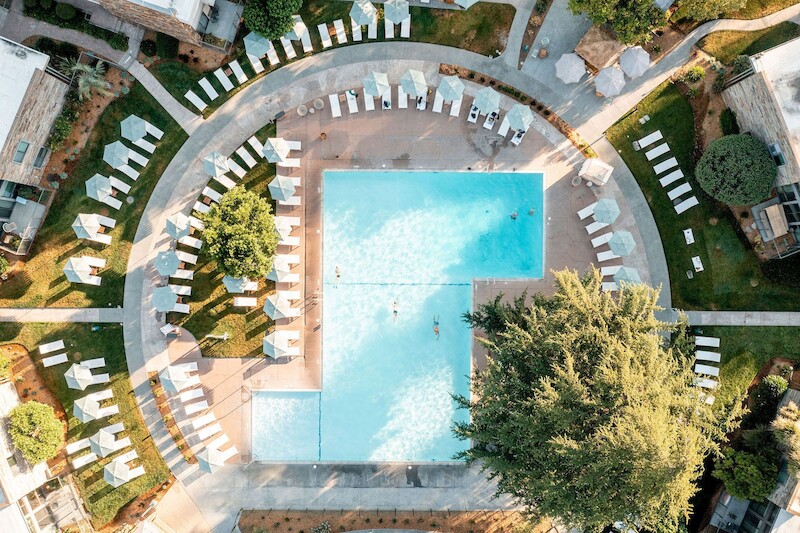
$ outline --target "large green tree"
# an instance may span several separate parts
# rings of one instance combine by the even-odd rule
[[[292,15],[297,13],[302,5],[302,0],[248,0],[243,11],[244,22],[247,28],[262,35],[270,40],[277,39],[289,32],[293,27]]]
[[[591,529],[621,521],[651,530],[673,530],[690,510],[689,499],[697,490],[695,483],[706,455],[717,449],[715,442],[737,424],[728,417],[721,423],[693,383],[690,357],[681,351],[682,342],[668,347],[662,333],[674,330],[676,325],[659,322],[654,316],[658,291],[642,284],[624,285],[615,298],[601,290],[602,276],[595,270],[582,277],[571,271],[555,272],[556,290],[554,296],[534,295],[529,305],[523,296],[509,305],[498,299],[480,307],[466,318],[471,327],[486,333],[482,340],[491,354],[485,368],[474,373],[472,400],[457,398],[462,406],[470,409],[471,421],[455,425],[455,434],[474,443],[460,458],[481,462],[498,482],[498,491],[513,495],[532,512],[559,518],[565,525]]]
[[[666,24],[666,15],[655,5],[654,0],[569,0],[568,5],[571,11],[576,14],[585,13],[597,25],[609,24],[616,34],[618,39],[625,44],[636,44],[645,42],[650,40],[652,30]]]
[[[14,445],[28,462],[36,464],[56,456],[64,441],[64,433],[63,424],[58,420],[52,407],[36,401],[29,401],[14,408],[9,414],[9,433]]]
[[[738,10],[746,5],[747,0],[682,0],[680,3],[680,12],[681,16],[690,18],[694,20],[701,21],[718,18],[721,14],[730,13]]]
[[[699,160],[695,170],[695,175],[700,185],[710,196],[731,205],[753,205],[768,198],[773,187],[777,173],[777,168],[765,144],[754,136],[743,134],[725,136],[712,142]]]
[[[223,272],[234,277],[265,277],[271,269],[279,238],[276,230],[274,218],[268,200],[238,185],[223,195],[218,204],[214,204],[203,217],[205,228],[203,234],[206,252],[216,261]]]

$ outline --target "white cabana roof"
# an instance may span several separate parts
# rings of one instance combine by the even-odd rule
[[[576,83],[580,81],[586,73],[586,66],[584,61],[577,53],[564,53],[556,63],[556,76],[565,83]]]
[[[166,223],[166,233],[175,239],[179,239],[189,235],[191,231],[190,218],[181,212],[177,212],[168,217]]]
[[[474,104],[483,114],[487,114],[498,111],[500,107],[500,94],[490,87],[484,87],[477,92]]]
[[[227,158],[218,152],[214,151],[203,159],[203,167],[205,172],[210,176],[219,177],[230,171],[227,162]]]
[[[612,97],[620,94],[625,84],[625,80],[622,70],[615,66],[612,66],[602,69],[595,78],[595,83],[596,91],[606,97]]]
[[[400,83],[404,92],[414,97],[418,97],[427,94],[427,84],[423,74],[421,71],[413,69],[409,69],[400,77]]]
[[[367,77],[363,79],[363,85],[366,93],[374,97],[380,97],[391,89],[388,81],[388,77],[386,73],[380,73],[372,71]]]
[[[622,71],[630,78],[636,78],[641,76],[650,68],[650,55],[640,46],[636,46],[626,49],[620,57],[619,61]]]

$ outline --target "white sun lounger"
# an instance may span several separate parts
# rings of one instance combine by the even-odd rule
[[[669,145],[665,142],[646,152],[645,155],[648,161],[650,161],[670,151]]]
[[[195,388],[179,394],[179,398],[181,402],[186,403],[196,399],[205,398],[202,388]]]
[[[296,227],[300,226],[300,217],[282,216],[276,216],[275,219],[276,223],[285,223],[291,226]]]
[[[199,250],[202,248],[202,241],[195,237],[189,236],[185,236],[178,240],[179,243]]]
[[[247,81],[247,77],[237,60],[234,60],[229,63],[229,66],[234,74],[234,75],[239,85]]]
[[[395,36],[395,26],[393,22],[388,19],[384,19],[385,21],[384,30],[385,28],[385,39],[393,39]]]
[[[278,205],[287,206],[298,206],[302,205],[301,202],[301,197],[295,195],[284,201],[280,200],[277,201]]]
[[[287,311],[286,317],[290,318],[294,318],[299,317],[302,315],[302,310],[299,308],[290,307]]]
[[[95,238],[86,239],[94,242],[98,242],[106,245],[111,244],[113,238],[109,235],[103,234],[98,234]]]
[[[398,109],[408,109],[408,94],[404,90],[401,85],[397,85],[398,101]]]
[[[296,58],[297,56],[296,52],[291,41],[284,36],[280,37],[280,41],[284,49],[285,55],[290,60]]]
[[[609,226],[609,224],[595,221],[589,224],[585,227],[587,234],[591,235],[596,232],[600,230]]]
[[[687,193],[691,191],[692,189],[691,185],[687,182],[684,183],[675,188],[668,192],[668,197],[670,200],[674,200]]]
[[[288,158],[283,161],[276,164],[278,167],[287,168],[298,168],[301,166],[301,162],[299,158]]]
[[[458,117],[460,114],[461,105],[463,100],[463,97],[457,100],[453,101],[451,105],[450,114],[451,117]]]
[[[92,385],[108,383],[110,381],[110,377],[108,373],[104,373],[106,374],[101,374],[93,375],[92,378]]]
[[[242,178],[246,175],[246,171],[234,160],[228,157],[227,162],[229,168],[238,178]]]
[[[697,363],[699,364],[695,364],[694,370],[696,374],[704,375],[708,375],[716,377],[719,375],[719,368],[714,366],[706,365]]]
[[[341,110],[339,102],[339,94],[330,94],[329,97],[332,115],[333,118],[337,118],[341,117]]]
[[[279,241],[279,245],[289,246],[292,247],[296,247],[300,246],[300,238],[295,236],[289,236]]]
[[[188,218],[191,227],[200,231],[204,230],[204,225],[202,221],[195,217],[190,215]]]
[[[152,154],[156,150],[156,146],[148,141],[142,138],[143,139],[138,139],[132,142],[134,145]]]
[[[344,25],[342,19],[338,19],[333,22],[336,34],[336,37],[339,45],[347,44],[347,38]]]
[[[90,453],[81,456],[75,459],[70,463],[73,469],[78,469],[88,465],[96,461],[99,457],[94,453]]]
[[[233,302],[234,307],[241,307],[250,308],[258,306],[257,297],[234,297],[234,304]]]
[[[198,83],[212,101],[218,98],[219,94],[207,78],[201,78]]]
[[[601,286],[601,290],[604,292],[616,292],[618,289],[616,282],[602,282]]]
[[[198,431],[197,436],[199,440],[203,441],[221,432],[222,430],[221,426],[218,422],[213,424],[209,425],[202,429]],[[209,414],[213,416],[213,412]]]
[[[265,70],[264,66],[260,59],[248,53],[247,57],[256,75],[257,75]]]
[[[139,178],[140,173],[128,165],[123,165],[115,170],[118,170],[133,180],[135,181]]]
[[[67,454],[71,455],[79,451],[90,447],[90,442],[89,438],[84,438],[69,444],[67,444],[65,449]]]
[[[695,255],[692,259],[693,266],[696,272],[700,272],[704,271],[704,268],[700,257]]]
[[[145,131],[152,136],[158,140],[162,139],[164,132],[149,122],[145,121]]]
[[[587,218],[592,215],[597,204],[597,202],[595,202],[577,212],[580,220],[583,220]]]
[[[126,183],[113,176],[109,176],[109,180],[112,187],[118,190],[124,194],[128,194],[131,187]]]
[[[257,156],[264,157],[263,152],[264,146],[255,136],[251,136],[247,141],[251,148],[256,152]]]
[[[113,398],[113,390],[107,389],[102,391],[98,391],[87,395],[86,397],[93,400],[98,402],[109,399]]]
[[[191,415],[207,409],[209,406],[206,400],[201,401],[190,404],[185,404],[184,407],[185,412],[187,415]]]
[[[41,355],[44,355],[55,351],[64,349],[65,345],[63,340],[59,340],[51,342],[39,346],[39,351]]]
[[[195,93],[191,89],[185,93],[184,97],[202,112],[203,110],[207,108],[207,104]]]
[[[251,169],[258,163],[247,150],[244,146],[240,146],[235,152],[243,161],[246,166]]]
[[[206,446],[210,449],[218,449],[229,442],[229,439],[226,434],[223,434],[210,443]]]
[[[616,265],[614,266],[607,266],[601,267],[601,276],[606,277],[612,276],[616,274],[620,269],[622,265]]]
[[[169,278],[188,280],[193,280],[193,272],[189,270],[179,269]]]
[[[119,413],[119,409],[118,405],[114,404],[114,405],[99,409],[97,415],[95,419],[99,419],[114,415]]]
[[[230,79],[225,73],[221,67],[214,71],[214,74],[220,83],[223,87],[225,91],[231,91],[234,87],[234,86]]]
[[[192,290],[191,286],[181,285],[170,284],[169,286],[174,292],[180,296],[191,296]]]
[[[662,139],[663,135],[661,134],[660,129],[638,140],[633,143],[634,149],[638,151],[639,150],[645,148],[650,145]]]
[[[436,113],[441,113],[443,108],[444,100],[437,88],[435,95],[434,102],[432,107],[432,111]]]
[[[280,60],[278,55],[271,41],[268,42],[267,55],[268,61],[272,67],[273,66],[280,64]]]
[[[416,109],[420,111],[424,111],[425,110],[427,106],[427,102],[426,95],[421,95],[416,98]]]
[[[720,346],[720,339],[715,337],[699,336],[695,336],[695,346],[715,347],[716,348]]]
[[[345,92],[348,109],[349,113],[352,114],[358,113],[358,106],[357,93],[352,89]]]
[[[377,21],[372,24],[368,25],[368,39],[377,39],[377,31],[378,25]]]
[[[362,36],[362,32],[361,25],[356,24],[356,22],[351,18],[351,31],[354,42],[361,42],[363,37]]]
[[[285,275],[280,283],[293,284],[299,283],[300,279],[299,274],[294,273],[290,273],[290,274]]]
[[[301,42],[304,54],[313,53],[313,47],[308,29],[304,22],[303,23],[301,19],[298,26],[299,35]]]
[[[597,248],[608,243],[613,236],[613,232],[608,232],[604,234],[594,238],[591,241],[593,248]]]
[[[216,421],[216,418],[213,412],[207,414],[192,420],[192,426],[195,431],[199,430],[205,426],[212,423]]]
[[[101,357],[102,358],[96,358],[80,362],[79,364],[84,367],[90,369],[94,369],[101,368],[105,366],[105,359]]]
[[[67,362],[68,358],[66,353],[60,354],[45,358],[42,361],[42,363],[45,368],[50,367]]]
[[[702,350],[697,350],[696,355],[697,360],[708,361],[718,363],[721,361],[721,354],[717,352],[714,352]]]
[[[282,261],[289,265],[296,264],[300,264],[299,256],[294,254],[277,254],[276,257]]]
[[[374,97],[364,91],[363,94],[364,95],[365,109],[367,111],[373,111],[375,110],[374,101]]]
[[[109,206],[114,209],[117,210],[122,206],[122,202],[114,198],[110,197],[106,197],[100,202],[103,203]]]
[[[212,201],[218,203],[221,198],[222,194],[207,186],[203,189],[202,194],[207,197]]]
[[[199,213],[204,214],[209,212],[210,210],[210,206],[202,202],[198,201],[197,200],[193,206],[193,210],[197,211]]]
[[[298,291],[279,291],[278,294],[286,299],[290,301],[298,301],[301,299],[300,292]]]
[[[238,451],[236,447],[235,446],[231,446],[231,447],[221,452],[221,454],[219,458],[223,463],[238,453]]]
[[[411,16],[409,13],[409,16],[401,22],[401,26],[400,37],[406,39],[410,38],[411,20]]]
[[[694,382],[695,386],[710,389],[716,389],[719,385],[718,381],[708,378],[695,378]]]
[[[392,93],[391,89],[385,92],[382,96],[382,106],[381,106],[383,110],[391,110],[392,108]]]
[[[224,175],[220,176],[213,176],[212,178],[219,183],[229,190],[233,188],[236,185],[234,181]]]
[[[619,259],[621,257],[611,252],[613,251],[607,250],[609,251],[604,251],[597,254],[597,260],[598,262],[602,262],[615,259]]]
[[[665,176],[660,179],[659,182],[662,187],[665,187],[684,177],[684,175],[681,169],[678,169],[671,172]]]
[[[693,196],[683,201],[679,204],[675,206],[675,210],[677,214],[681,214],[690,208],[695,206],[699,204],[699,202],[695,196]]]
[[[498,130],[497,134],[502,137],[505,138],[507,134],[510,129],[510,123],[507,118],[508,117],[504,117],[502,121]]]
[[[328,24],[322,23],[317,26],[323,48],[324,49],[331,47],[333,44],[331,40],[330,35],[327,25]]]
[[[181,251],[176,251],[175,253],[178,258],[182,262],[194,265],[196,264],[198,257],[196,255]]]
[[[489,113],[487,115],[483,125],[483,128],[491,131],[496,123],[499,116],[494,113]]]
[[[662,173],[679,165],[678,164],[676,158],[672,157],[654,166],[653,169],[656,174],[657,175]]]
[[[140,154],[134,150],[130,150],[129,155],[130,160],[131,160],[143,167],[147,165],[149,159]]]
[[[472,105],[469,112],[467,120],[469,123],[473,123],[473,124],[477,123],[479,112],[478,108],[476,106]]]

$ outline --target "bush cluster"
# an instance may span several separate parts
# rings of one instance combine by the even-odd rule
[[[690,82],[695,83],[701,81],[705,76],[705,69],[700,66],[693,66],[687,70],[684,76],[684,80]]]
[[[24,15],[61,27],[76,30],[91,36],[108,42],[111,47],[117,50],[128,50],[128,37],[91,24],[84,18],[84,12],[67,4],[56,3],[54,9],[52,3],[48,3],[47,0],[24,0]],[[72,17],[68,16],[72,9]]]
[[[156,55],[156,42],[150,39],[141,41],[140,50],[144,55],[148,57],[152,57]]]
[[[775,418],[779,404],[788,387],[788,383],[783,377],[776,375],[769,375],[762,380],[752,393],[750,412],[743,424],[749,427],[753,427],[768,424]]]
[[[41,37],[34,43],[33,48],[48,55],[52,58],[59,58],[67,60],[77,59],[80,54],[79,49],[71,43],[65,42],[58,42],[46,37]],[[58,68],[61,62],[59,61],[52,61],[51,66]]]
[[[750,135],[740,134],[726,136],[714,141],[703,154],[696,167],[695,174],[699,183],[706,193],[718,200],[731,205],[753,205],[769,197],[777,174],[777,168],[764,143]]]
[[[61,20],[66,21],[71,21],[76,17],[77,13],[77,9],[70,4],[62,3],[56,3],[55,13]]]
[[[69,136],[73,126],[78,117],[78,113],[74,106],[67,103],[64,108],[55,121],[48,140],[48,147],[53,151],[60,150],[63,146],[65,141]]]
[[[174,59],[178,56],[179,41],[175,38],[169,35],[161,33],[158,33],[156,39],[156,50],[159,57],[163,59]]]
[[[733,71],[734,75],[742,74],[751,68],[751,64],[749,56],[745,55],[739,55],[734,59],[733,64]]]
[[[736,113],[729,108],[726,108],[721,112],[720,117],[720,124],[723,135],[732,135],[739,134],[740,130],[736,118]]]

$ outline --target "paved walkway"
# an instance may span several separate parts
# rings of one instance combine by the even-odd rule
[[[691,325],[720,326],[800,326],[800,312],[780,312],[758,311],[685,311]]]
[[[128,70],[165,109],[187,134],[191,135],[203,120],[199,115],[193,113],[179,103],[141,63],[137,61],[132,61]]]
[[[123,308],[115,308],[0,308],[0,322],[61,322],[84,323],[123,323]]]

